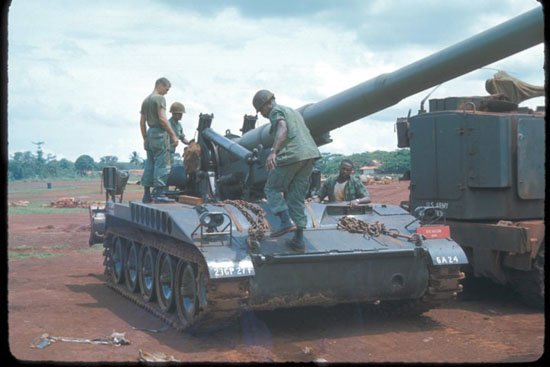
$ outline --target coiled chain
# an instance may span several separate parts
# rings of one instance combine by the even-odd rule
[[[418,245],[422,245],[422,237],[418,234],[406,235],[401,233],[396,229],[387,229],[385,225],[377,221],[371,224],[351,216],[344,216],[339,219],[337,225],[337,229],[344,229],[351,233],[359,233],[373,237],[377,237],[383,234],[396,238],[398,237],[403,238]]]
[[[230,204],[240,210],[250,224],[248,231],[247,243],[251,249],[255,250],[259,248],[259,242],[265,237],[265,233],[270,229],[267,221],[265,218],[265,212],[259,205],[248,202],[244,200],[224,200],[222,204]],[[249,213],[252,212],[257,217],[255,218]]]
[[[384,224],[377,221],[370,224],[354,217],[348,216],[344,216],[338,220],[337,229],[342,229],[346,230],[351,233],[357,233],[366,234],[370,236],[377,237],[381,234],[385,234],[387,232],[386,228]]]

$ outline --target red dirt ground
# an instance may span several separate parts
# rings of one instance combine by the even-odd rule
[[[537,360],[542,355],[544,342],[544,314],[521,305],[507,289],[480,282],[473,283],[458,301],[441,308],[430,311],[415,319],[381,318],[373,315],[356,305],[347,305],[325,308],[308,308],[268,312],[244,313],[239,320],[218,331],[194,335],[182,334],[170,329],[159,333],[137,330],[132,327],[160,329],[165,325],[153,316],[115,293],[103,284],[102,246],[88,247],[89,225],[88,212],[84,209],[57,213],[52,208],[48,214],[9,214],[8,241],[8,300],[9,346],[12,357],[19,360],[80,362],[137,361],[139,350],[164,353],[182,361],[249,362],[284,361],[376,362],[520,362]],[[10,184],[7,201],[20,200],[45,203],[64,196],[75,196],[81,200],[99,200],[103,198],[97,181],[84,182],[53,182],[53,190],[46,190],[44,182]],[[59,337],[95,338],[109,336],[113,331],[124,332],[131,345],[118,346],[57,342],[43,349],[31,348],[32,341],[44,333]],[[368,186],[374,202],[398,204],[408,198],[408,181],[385,185]],[[139,188],[130,186],[124,199],[135,199],[141,196]],[[17,259],[16,254],[52,254],[57,256]]]

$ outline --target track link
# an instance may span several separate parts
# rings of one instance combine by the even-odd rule
[[[454,300],[458,293],[462,291],[462,286],[459,281],[464,278],[464,274],[458,266],[449,266],[447,267],[429,267],[429,280],[426,292],[420,299],[409,300],[387,301],[383,302],[375,309],[380,313],[387,316],[414,317],[430,310],[438,307],[445,302]]]
[[[462,284],[459,283],[465,276],[463,272],[461,272],[459,266],[448,266],[444,267],[429,267],[429,285],[426,293],[422,299],[426,302],[442,302],[455,299],[458,293],[462,292]]]
[[[194,332],[218,327],[231,321],[239,315],[241,310],[246,307],[248,296],[248,283],[246,279],[234,279],[212,282],[208,277],[208,269],[200,252],[196,247],[163,235],[147,233],[138,229],[119,226],[112,226],[106,233],[104,256],[105,274],[107,278],[107,286],[179,331]],[[196,274],[203,274],[206,278],[206,291],[207,299],[206,306],[199,307],[198,314],[192,324],[182,322],[176,312],[170,313],[162,311],[156,302],[145,302],[140,293],[133,293],[129,291],[123,282],[119,284],[115,283],[111,275],[112,271],[111,247],[115,236],[154,248],[160,252],[165,252],[178,260],[182,260],[195,264],[198,270]]]

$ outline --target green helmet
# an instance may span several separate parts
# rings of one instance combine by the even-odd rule
[[[257,112],[268,102],[272,99],[275,98],[274,94],[268,90],[259,90],[254,96],[252,101],[253,105]]]
[[[171,105],[169,113],[185,113],[185,108],[183,104],[179,102],[175,102]]]

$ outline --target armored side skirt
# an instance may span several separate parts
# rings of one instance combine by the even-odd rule
[[[419,251],[410,250],[391,253],[380,253],[314,254],[274,257],[255,267],[255,276],[250,279],[250,291],[249,306],[255,309],[269,309],[310,305],[326,305],[350,302],[368,302],[411,299],[420,299],[428,287],[429,276],[426,261]]]

